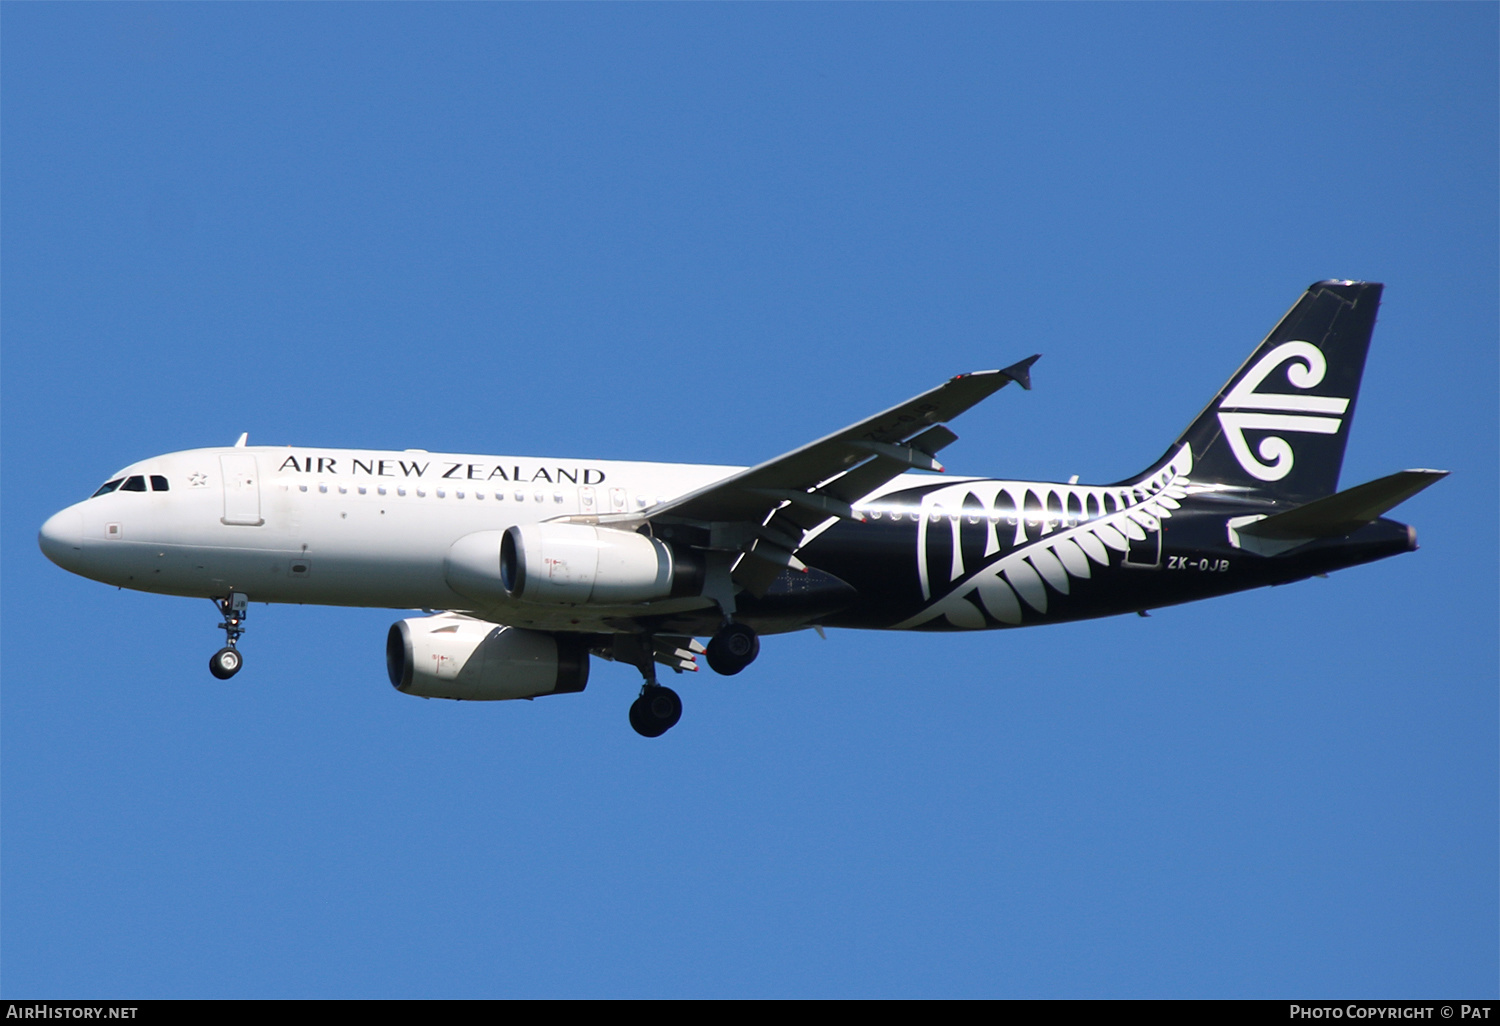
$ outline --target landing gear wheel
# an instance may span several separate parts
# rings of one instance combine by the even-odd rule
[[[682,711],[682,704],[678,695],[669,688],[660,685],[646,687],[630,708],[629,717],[632,727],[644,737],[653,738],[662,735],[679,721]]]
[[[709,665],[716,673],[723,675],[736,675],[756,659],[761,648],[758,637],[753,629],[743,624],[729,623],[720,629],[709,642],[706,651],[706,658]]]
[[[210,660],[210,670],[213,676],[221,680],[227,680],[239,672],[243,664],[243,658],[234,646],[245,632],[244,621],[247,615],[249,599],[245,593],[233,592],[228,597],[211,599],[224,617],[219,627],[225,631],[226,646],[214,654]]]
[[[235,675],[241,668],[243,664],[243,659],[241,655],[235,648],[225,647],[220,650],[211,657],[209,667],[213,676],[221,680],[227,680]]]

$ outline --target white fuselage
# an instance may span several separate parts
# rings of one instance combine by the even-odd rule
[[[41,529],[43,551],[66,569],[110,584],[159,593],[209,597],[240,591],[257,601],[405,608],[466,608],[474,603],[453,591],[445,579],[445,561],[455,541],[473,533],[566,516],[631,513],[725,477],[740,467],[504,457],[405,451],[241,447],[191,450],[147,459],[121,470],[112,480],[165,478],[167,490],[127,491],[120,487],[61,510]]]

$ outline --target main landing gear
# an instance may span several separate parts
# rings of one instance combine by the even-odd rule
[[[239,672],[243,664],[243,658],[236,648],[237,642],[245,631],[243,624],[247,616],[248,598],[244,593],[235,592],[226,598],[213,600],[224,617],[224,622],[218,626],[226,632],[226,646],[214,654],[209,661],[209,668],[213,676],[221,680],[227,680]]]
[[[629,720],[632,727],[642,736],[652,738],[661,736],[681,719],[682,701],[675,691],[659,684],[656,679],[656,640],[650,633],[630,636],[617,636],[613,643],[613,658],[633,665],[642,673],[643,681],[641,692],[629,709]]]
[[[640,694],[630,707],[629,720],[636,732],[647,738],[659,737],[678,723],[682,714],[682,702],[676,692],[659,684],[656,679],[656,641],[650,634],[617,637],[613,644],[613,658],[635,665],[644,678]],[[755,660],[760,648],[758,636],[749,626],[728,620],[708,643],[705,654],[710,667],[719,674],[730,675],[738,673]],[[680,665],[669,658],[662,660],[675,669],[696,669],[696,665]],[[676,655],[691,659],[689,652],[679,651]]]
[[[671,689],[649,681],[629,709],[629,719],[632,727],[642,736],[652,738],[662,735],[680,720],[682,712],[682,702],[676,692]]]
[[[748,626],[730,621],[724,624],[707,645],[706,658],[709,665],[717,674],[732,675],[739,673],[754,661],[761,649],[757,633]]]

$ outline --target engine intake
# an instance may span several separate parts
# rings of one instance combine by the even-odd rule
[[[387,640],[388,675],[398,691],[422,697],[480,701],[532,698],[542,695],[584,691],[589,675],[588,645],[582,636],[548,633],[498,625],[449,613],[403,620],[392,625]]]

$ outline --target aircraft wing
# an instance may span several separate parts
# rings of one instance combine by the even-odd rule
[[[717,527],[715,548],[744,551],[734,570],[735,580],[758,593],[785,567],[804,569],[794,555],[805,533],[834,517],[860,519],[850,506],[909,468],[943,470],[933,455],[958,437],[942,425],[1013,381],[1029,390],[1029,368],[1040,357],[1035,355],[1004,369],[962,374],[903,403],[783,455],[647,510],[646,517],[653,522],[684,522]]]

